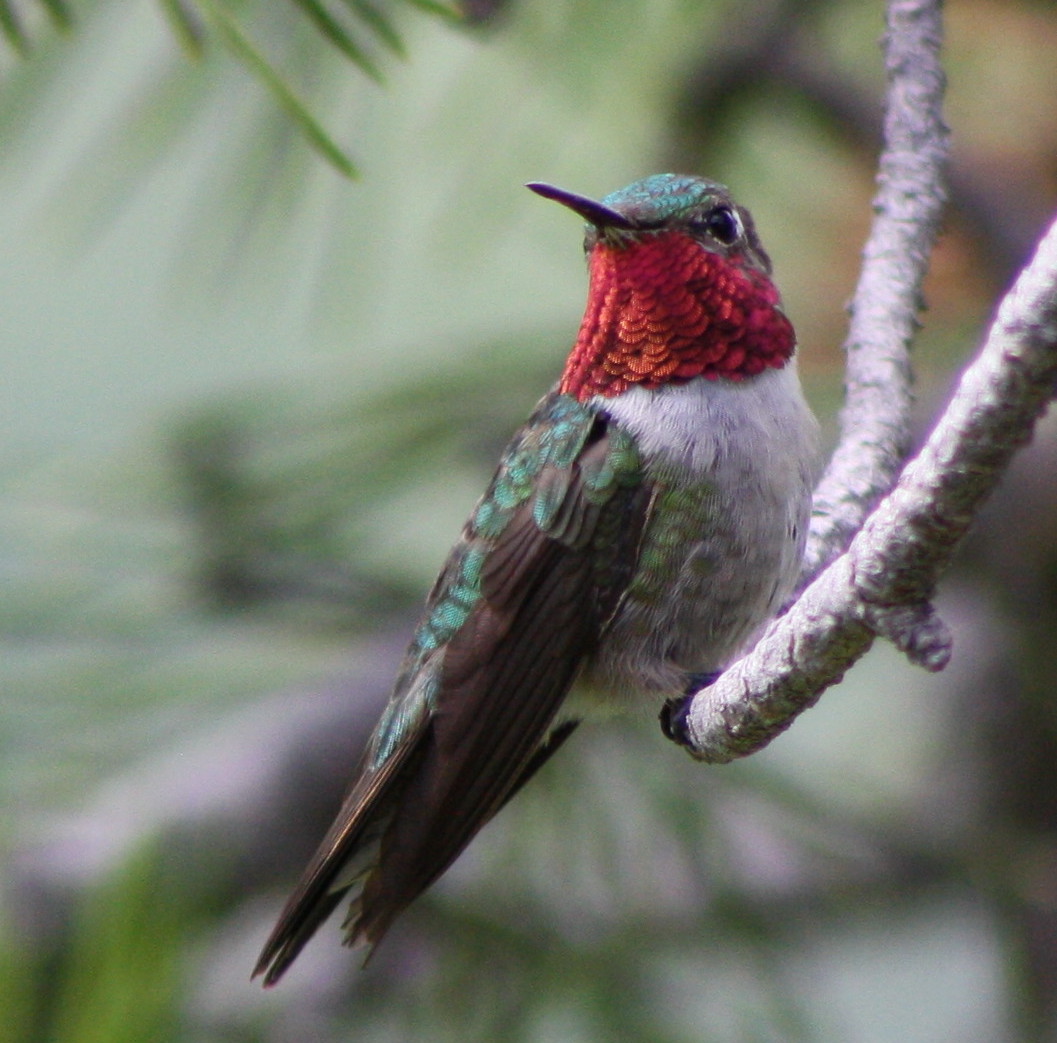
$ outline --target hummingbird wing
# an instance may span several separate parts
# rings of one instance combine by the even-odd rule
[[[633,440],[598,411],[552,391],[507,448],[493,481],[472,515],[431,592],[388,705],[374,733],[355,783],[265,946],[254,973],[265,973],[265,985],[276,981],[331,910],[351,891],[346,942],[377,944],[395,917],[446,869],[481,828],[572,731],[572,721],[554,728],[556,714],[585,658],[594,650],[630,579],[648,509],[649,495]]]

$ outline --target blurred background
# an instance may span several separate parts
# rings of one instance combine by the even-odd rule
[[[840,399],[845,312],[869,220],[883,91],[882,3],[863,0],[478,0],[450,17],[426,2],[4,1],[0,11],[0,573],[0,1040],[94,1043],[447,1040],[602,1041],[1057,1041],[1057,716],[1050,651],[1057,615],[1057,433],[1047,424],[1016,465],[942,589],[941,610],[956,633],[955,659],[944,675],[927,676],[881,646],[771,747],[744,763],[705,769],[642,722],[584,729],[396,926],[368,967],[341,946],[338,918],[325,926],[278,988],[265,992],[247,979],[260,945],[333,812],[388,688],[420,602],[509,435],[558,373],[578,323],[586,285],[578,220],[520,187],[540,178],[596,197],[660,169],[698,172],[724,182],[753,210],[800,338],[803,381],[831,440]],[[1034,0],[952,0],[947,6],[952,205],[930,276],[917,353],[920,431],[925,432],[978,341],[993,306],[1057,207],[1057,9]]]

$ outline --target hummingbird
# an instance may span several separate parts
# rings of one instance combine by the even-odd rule
[[[394,686],[340,810],[267,940],[253,974],[274,985],[334,908],[348,898],[344,943],[375,948],[399,914],[446,870],[483,826],[517,793],[585,717],[626,709],[658,710],[668,737],[685,741],[683,712],[692,693],[716,678],[791,595],[803,555],[816,453],[817,424],[802,394],[794,357],[796,340],[750,214],[719,183],[693,176],[661,173],[638,181],[598,201],[540,182],[526,186],[585,219],[589,285],[585,314],[560,378],[510,442],[428,597]]]

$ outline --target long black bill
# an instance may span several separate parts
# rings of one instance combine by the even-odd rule
[[[573,210],[594,226],[600,229],[608,228],[631,229],[635,227],[630,220],[618,212],[597,201],[545,183],[531,181],[524,186],[544,197],[560,203]]]

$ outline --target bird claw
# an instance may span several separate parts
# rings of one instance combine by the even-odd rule
[[[688,674],[686,689],[682,695],[668,699],[663,706],[659,715],[662,731],[667,738],[679,745],[689,747],[693,745],[687,730],[687,720],[693,700],[698,692],[714,683],[720,675],[721,671]]]

